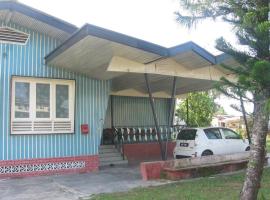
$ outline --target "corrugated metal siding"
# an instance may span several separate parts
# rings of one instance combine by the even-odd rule
[[[149,98],[139,97],[131,97],[113,96],[113,102],[114,126],[119,126],[123,127],[128,126],[154,126],[154,122],[151,108]],[[155,107],[158,119],[160,125],[167,125],[169,112],[169,99],[155,98]],[[111,120],[110,103],[106,115],[105,128],[109,128],[111,124]]]
[[[97,154],[102,129],[110,90],[110,82],[106,81],[94,80],[82,75],[60,69],[45,66],[43,58],[60,43],[57,40],[47,36],[28,29],[19,27],[13,24],[9,24],[8,26],[25,32],[31,35],[26,46],[20,45],[8,44],[0,43],[0,123],[0,160],[14,160],[21,159],[44,158],[72,156]],[[76,84],[75,134],[35,135],[10,135],[10,81],[12,75],[43,77],[55,78],[76,79]],[[89,124],[90,132],[87,136],[80,133],[80,124]],[[1,25],[7,25],[0,22]]]

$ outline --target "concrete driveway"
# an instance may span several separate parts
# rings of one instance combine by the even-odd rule
[[[71,200],[84,199],[94,194],[114,192],[125,191],[137,187],[144,187],[164,184],[167,182],[161,181],[142,181],[140,174],[139,167],[117,167],[108,168],[102,169],[98,172],[84,174],[49,176],[26,178],[0,180],[0,200]]]

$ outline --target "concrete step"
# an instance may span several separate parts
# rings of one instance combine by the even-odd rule
[[[103,145],[101,146],[100,146],[99,150],[100,166],[104,166],[119,165],[124,165],[128,164],[128,162],[127,160],[123,160],[123,158],[120,152],[116,149],[114,145]]]
[[[99,149],[114,149],[115,147],[115,145],[101,145],[100,144]]]
[[[123,160],[122,156],[120,155],[116,155],[118,156],[110,157],[100,157],[100,162],[104,162],[103,161],[105,162],[109,161],[114,162],[115,161],[119,161]]]
[[[100,166],[104,166],[117,165],[127,165],[128,163],[128,161],[126,160],[118,160],[120,161],[116,161],[110,162],[112,161],[106,161],[100,162]]]
[[[111,152],[103,153],[99,153],[99,157],[101,158],[105,158],[114,157],[121,156],[121,154],[117,151],[115,152]]]
[[[111,152],[115,153],[119,151],[118,150],[114,148],[112,149],[99,149],[99,154],[109,153],[113,153]]]

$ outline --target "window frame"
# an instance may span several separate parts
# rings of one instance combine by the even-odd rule
[[[233,130],[228,128],[222,128],[222,133],[225,140],[230,140],[228,139],[237,140],[241,140],[242,139],[240,134],[239,134]],[[240,138],[226,138],[225,133],[224,135],[224,130],[226,130],[230,131],[239,137]]]
[[[65,134],[69,133],[70,134],[75,133],[75,113],[76,97],[75,99],[76,91],[76,83],[74,79],[61,79],[41,77],[14,76],[11,76],[11,89],[10,118],[10,133],[13,135],[49,134]],[[16,82],[26,83],[30,83],[29,100],[29,118],[15,118],[15,86]],[[37,118],[36,107],[36,84],[50,84],[50,118]],[[68,89],[69,99],[68,97],[69,105],[69,118],[56,118],[56,85],[68,85],[69,91]],[[71,122],[71,131],[34,131],[33,126],[34,122],[51,122],[53,128],[54,122]],[[27,122],[32,123],[32,131],[21,132],[13,131],[12,128],[12,122]]]
[[[204,133],[207,139],[212,140],[222,140],[223,138],[223,136],[221,132],[220,128],[205,128],[207,129],[203,129]],[[208,131],[206,130],[218,130],[220,135],[220,138],[209,138],[206,132],[204,131]]]

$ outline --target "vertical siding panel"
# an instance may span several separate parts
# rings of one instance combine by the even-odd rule
[[[0,105],[0,122],[1,136],[0,159],[3,160],[41,158],[86,155],[96,154],[99,146],[102,127],[104,123],[105,115],[108,103],[108,98],[110,90],[110,81],[94,80],[83,75],[81,75],[61,69],[45,66],[43,58],[60,43],[58,41],[48,36],[13,24],[8,24],[10,26],[30,34],[29,42],[25,45],[5,44],[0,43],[0,83],[2,87],[0,89],[0,98],[2,105]],[[9,123],[10,113],[9,111],[11,102],[9,98],[10,94],[10,80],[12,75],[31,76],[54,78],[76,79],[76,102],[75,106],[76,110],[75,117],[75,134],[35,135],[10,135],[10,128]],[[80,124],[88,123],[91,130],[89,135],[81,135],[80,130]],[[8,57],[3,57],[6,53]]]
[[[83,115],[83,124],[88,124],[87,115],[88,112],[87,107],[87,102],[86,100],[87,96],[86,92],[87,94],[86,85],[86,78],[84,75],[83,80],[83,94],[84,92],[83,101],[83,107],[84,105],[83,112],[84,112]],[[83,155],[87,155],[87,147],[88,149],[87,145],[88,135],[84,135],[83,141],[84,143],[84,151]]]
[[[86,103],[85,101],[86,105],[85,103],[86,107],[86,110],[87,124],[89,124],[89,129],[91,125],[90,124],[90,101],[91,103],[90,99],[89,90],[89,85],[87,81],[87,78],[86,80],[86,84],[85,82],[86,86],[85,88],[86,94]],[[89,143],[91,132],[87,135],[86,146],[86,154],[88,155],[90,153],[89,148],[90,148]]]
[[[153,126],[154,124],[152,113],[150,105],[149,100],[148,98],[138,97],[128,97],[114,96],[113,107],[114,105],[114,120],[115,126]],[[166,125],[168,120],[168,110],[169,108],[168,99],[164,99],[156,98],[154,102],[154,105],[157,113],[158,119],[160,125]],[[107,120],[110,117],[106,117]],[[106,114],[110,114],[109,112]],[[107,124],[108,122],[104,123]]]
[[[1,140],[0,155],[0,159],[3,160],[4,158],[4,149],[5,151],[4,142],[4,134],[5,134],[2,128],[1,127],[3,127],[3,120],[4,122],[3,117],[4,114],[3,109],[3,105],[4,107],[3,102],[2,105],[0,104],[0,128]],[[2,71],[3,65],[3,45],[4,44],[0,43],[0,85],[3,86],[3,74],[2,76],[3,69]],[[0,97],[2,103],[2,99],[1,97],[3,97],[3,87],[0,87]]]
[[[6,128],[7,118],[6,113],[7,115],[7,111],[6,109],[8,102],[8,98],[6,93],[7,89],[8,78],[7,67],[8,60],[7,53],[7,44],[5,44],[4,47],[4,68],[3,66],[4,74],[4,79],[3,90],[4,88],[3,95],[3,102],[4,120],[5,120],[3,124],[3,132],[5,135],[5,140],[4,138],[5,145],[5,155],[4,159],[7,159],[8,157],[9,146],[8,145],[8,137],[7,139],[8,134],[8,130]]]

